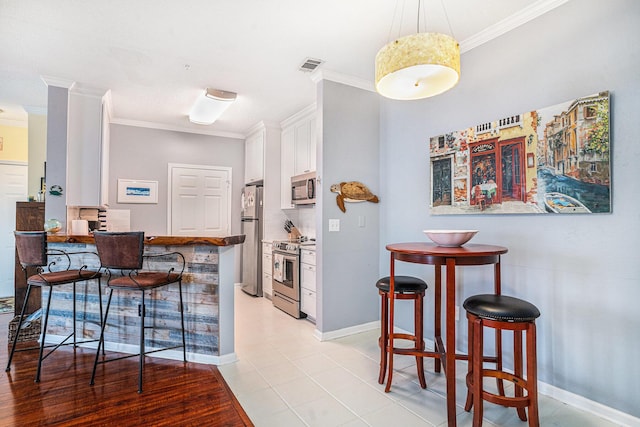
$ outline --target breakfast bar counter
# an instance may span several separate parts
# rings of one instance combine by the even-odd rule
[[[185,326],[188,360],[202,363],[221,364],[234,361],[234,284],[235,246],[244,242],[244,234],[224,237],[153,236],[145,237],[145,254],[154,255],[179,251],[185,258],[186,264],[183,276],[183,287]],[[154,331],[146,336],[149,347],[160,347],[169,346],[181,340],[180,328],[179,299],[177,285],[154,290],[147,305],[153,311]],[[109,327],[105,336],[106,350],[137,354],[139,341],[138,306],[133,294],[121,292],[114,296],[110,312],[117,309],[119,316],[109,316]],[[67,289],[60,285],[53,294],[46,341],[60,342],[73,323],[73,285],[67,285]],[[78,333],[82,332],[86,338],[97,338],[99,334],[99,302],[95,284],[90,283],[86,287],[82,284],[77,287],[76,304],[83,318],[78,321]],[[63,235],[48,235],[48,245],[50,249],[59,249],[69,252],[96,252],[93,236]],[[174,265],[178,267],[174,256],[151,258],[144,266],[145,270],[167,271]],[[86,253],[74,257],[74,262],[96,270],[101,266],[97,257]],[[159,357],[182,359],[182,351],[170,350],[155,354]],[[107,282],[104,277],[102,283],[103,290]],[[42,298],[47,298],[45,289]]]
[[[243,243],[245,239],[244,234],[224,237],[201,237],[179,236],[149,236],[145,237],[145,245],[161,245],[166,246],[171,245],[175,246],[198,245],[229,246]],[[64,235],[52,234],[47,237],[48,243],[71,243],[94,244],[94,239],[92,235]]]

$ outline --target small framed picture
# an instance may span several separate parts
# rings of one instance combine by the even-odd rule
[[[145,204],[158,204],[158,181],[123,179],[118,179],[118,185],[117,202],[120,203]]]

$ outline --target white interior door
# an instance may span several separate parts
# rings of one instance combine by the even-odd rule
[[[15,252],[15,244],[13,232],[15,228],[16,206],[16,201],[26,201],[28,189],[28,169],[26,164],[18,163],[0,163],[0,297],[14,296],[14,274]]]
[[[231,168],[208,166],[169,164],[169,224],[169,235],[195,236],[229,236],[231,232]]]

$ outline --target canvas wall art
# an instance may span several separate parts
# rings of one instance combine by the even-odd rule
[[[582,214],[611,212],[610,119],[610,93],[605,91],[545,108],[501,118],[493,121],[430,138],[431,193],[430,198],[431,213],[435,215],[460,214]]]

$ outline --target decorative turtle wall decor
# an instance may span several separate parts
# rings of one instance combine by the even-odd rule
[[[379,201],[378,197],[371,192],[368,187],[361,183],[356,181],[351,181],[349,182],[342,182],[339,184],[335,184],[330,187],[330,191],[338,194],[336,200],[338,206],[342,212],[346,212],[346,210],[344,202],[361,202],[368,201],[374,203],[378,203]]]

